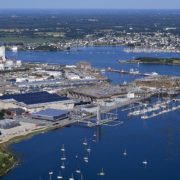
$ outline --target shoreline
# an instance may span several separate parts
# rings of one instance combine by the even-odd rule
[[[76,45],[69,48],[71,49],[58,49],[51,51],[53,50],[47,49],[32,49],[20,48],[18,51],[40,52],[70,52],[74,49],[84,48],[88,48],[95,47],[93,48],[100,47],[122,47],[124,49],[123,52],[128,53],[133,53],[137,54],[142,53],[175,53],[179,54],[180,52],[179,50],[162,49],[153,49],[149,48],[143,49],[144,48],[139,48],[137,52],[136,50],[136,46],[134,49],[131,49],[128,51],[125,49],[130,48],[126,45],[122,44],[96,44],[92,45]],[[8,51],[11,51],[9,48]]]
[[[13,157],[13,162],[6,168],[4,170],[0,171],[0,178],[2,178],[4,176],[16,166],[18,162],[19,161],[17,156],[14,152],[10,150],[9,146],[15,143],[22,142],[20,141],[26,140],[42,133],[44,133],[52,131],[58,129],[60,129],[73,124],[77,122],[73,122],[70,124],[63,124],[50,127],[43,127],[35,129],[32,129],[31,132],[23,133],[18,135],[5,140],[6,141],[0,142],[0,156],[1,154],[5,157],[7,155],[11,156],[12,159]],[[11,159],[6,159],[7,161]],[[0,165],[1,167],[1,163]]]
[[[124,61],[119,60],[117,61],[121,64],[146,64],[159,65],[165,65],[176,66],[180,66],[180,64],[176,63],[167,63],[153,62],[148,62],[134,61],[133,60],[129,61],[129,60],[126,61],[122,60]]]
[[[29,132],[26,134],[19,135],[11,138],[3,142],[0,142],[0,153],[2,156],[2,158],[7,158],[6,161],[6,163],[8,163],[7,167],[5,167],[5,169],[0,172],[0,178],[2,178],[4,176],[16,166],[18,162],[19,161],[17,156],[14,152],[9,149],[10,145],[14,144],[33,137],[40,134],[40,133],[44,133],[52,130],[55,128],[40,128],[42,129],[37,129],[31,132]],[[3,165],[5,162],[1,165],[3,166]]]

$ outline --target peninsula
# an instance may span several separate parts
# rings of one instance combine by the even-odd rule
[[[180,58],[164,58],[148,57],[138,57],[138,58],[131,60],[129,60],[125,61],[127,60],[122,61],[124,60],[119,60],[119,63],[137,63],[152,64],[158,64],[173,65],[180,65]]]

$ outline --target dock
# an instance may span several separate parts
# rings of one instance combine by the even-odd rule
[[[157,113],[153,113],[153,114],[148,116],[146,115],[141,116],[141,119],[148,119],[159,116],[163,114],[169,113],[170,112],[175,111],[179,109],[180,109],[180,104],[179,106],[167,109],[168,110],[163,110]]]
[[[158,74],[154,72],[155,73],[142,73],[138,71],[134,70],[127,71],[123,70],[118,70],[110,68],[107,68],[106,71],[109,72],[117,73],[127,75],[141,76],[145,76],[158,75]]]

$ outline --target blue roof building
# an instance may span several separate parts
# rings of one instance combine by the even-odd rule
[[[59,101],[69,100],[70,99],[66,97],[62,97],[56,94],[51,94],[47,92],[34,92],[32,93],[16,94],[8,95],[4,95],[0,97],[1,100],[6,100],[13,99],[18,102],[21,102],[25,104],[30,105],[44,103]]]
[[[32,118],[34,119],[38,119],[50,121],[58,121],[63,119],[68,118],[69,111],[66,110],[54,109],[49,108],[49,109],[42,110],[38,112],[32,114]]]
[[[4,95],[0,97],[0,108],[7,108],[5,109],[12,108],[22,108],[30,112],[41,111],[39,110],[51,108],[54,109],[72,109],[74,106],[74,101],[70,99],[67,97],[60,96],[56,94],[51,94],[47,92],[34,92],[32,93],[16,94],[8,95]]]

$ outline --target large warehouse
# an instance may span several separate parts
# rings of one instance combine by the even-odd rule
[[[20,124],[18,121],[10,119],[6,119],[4,120],[0,120],[0,128],[3,129],[8,129],[13,128],[21,125]]]
[[[63,119],[68,118],[69,113],[70,112],[66,110],[52,109],[48,108],[50,109],[46,109],[32,114],[32,118],[34,119],[38,119],[50,121],[58,121]]]
[[[69,99],[70,98],[60,96],[56,94],[51,94],[47,92],[36,92],[34,93],[17,94],[9,95],[4,95],[0,97],[0,109],[19,108],[21,108],[27,111],[32,112],[37,112],[41,110],[49,108],[58,109],[72,109],[74,106],[74,101]]]

